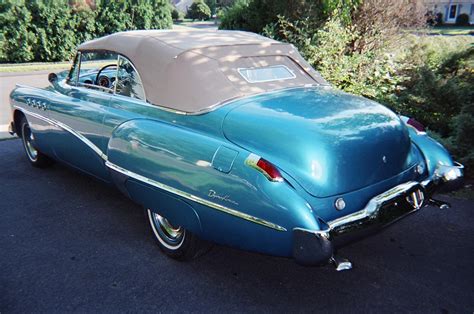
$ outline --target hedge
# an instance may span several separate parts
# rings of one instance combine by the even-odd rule
[[[256,31],[266,36],[295,45],[309,63],[313,65],[332,85],[345,91],[372,99],[386,105],[398,113],[415,118],[427,127],[430,134],[445,145],[457,160],[465,164],[467,177],[474,178],[474,74],[474,49],[468,36],[424,36],[409,35],[405,28],[405,18],[412,14],[410,8],[405,8],[405,12],[395,12],[397,2],[388,0],[381,1],[387,5],[379,7],[370,5],[380,0],[365,0],[360,2],[361,6],[357,7],[358,1],[352,0],[356,7],[349,17],[339,9],[328,15],[323,9],[316,7],[305,9],[306,2],[278,0],[274,2],[267,0],[238,0],[233,6],[223,12],[221,28]],[[278,3],[286,5],[293,3],[303,3],[299,16],[287,16],[289,11]],[[254,20],[252,16],[262,16],[261,20]],[[398,13],[398,21],[392,22]],[[326,0],[327,4],[337,2]],[[391,6],[390,10],[385,6]],[[388,32],[390,25],[392,30]]]
[[[74,52],[76,46],[85,41],[90,39],[125,30],[144,29],[160,29],[172,27],[171,6],[167,0],[117,0],[113,1],[97,0],[94,6],[89,6],[80,1],[54,0],[38,0],[34,1],[14,0],[2,0],[0,4],[0,62],[15,63],[37,61],[60,61],[69,60]]]

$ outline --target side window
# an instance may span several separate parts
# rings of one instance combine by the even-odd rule
[[[76,86],[79,86],[103,91],[113,93],[117,71],[117,61],[118,55],[114,53],[105,51],[96,51],[92,52],[82,52],[80,56],[80,60],[78,80]]]
[[[140,78],[136,70],[132,64],[124,57],[120,56],[119,59],[119,64],[117,76],[117,81],[115,86],[115,90],[116,94],[130,97],[142,100],[145,100],[145,96],[143,86]]]

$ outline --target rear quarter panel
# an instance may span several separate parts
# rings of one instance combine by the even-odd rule
[[[108,162],[139,176],[127,180],[124,185],[131,198],[141,204],[170,218],[171,222],[181,225],[205,239],[249,250],[256,250],[275,255],[291,256],[291,230],[295,227],[300,227],[317,230],[319,227],[308,203],[287,183],[270,182],[259,172],[245,165],[245,160],[250,153],[218,137],[214,137],[171,124],[145,119],[138,119],[124,122],[113,133],[108,146]],[[227,154],[230,150],[235,152],[230,169],[220,164],[221,170],[216,164],[216,151],[223,147]],[[147,178],[164,186],[149,185],[146,190],[138,188]],[[226,208],[225,210],[209,206],[205,202],[210,202]],[[262,220],[276,225],[272,228],[257,221]],[[173,199],[178,199],[180,203],[176,203]],[[230,160],[228,155],[224,160]]]
[[[428,177],[432,177],[436,169],[437,165],[442,165],[453,166],[454,164],[452,159],[449,153],[444,146],[432,138],[425,132],[417,132],[412,126],[408,126],[410,137],[412,141],[419,149],[423,155],[424,159],[425,159],[428,171]]]

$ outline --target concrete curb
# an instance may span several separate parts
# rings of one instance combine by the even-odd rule
[[[33,71],[15,72],[0,72],[0,77],[10,77],[25,76],[40,75],[44,75],[48,74],[52,72],[51,70],[36,70],[38,71]]]
[[[0,125],[0,140],[11,139],[16,138],[16,137],[9,134],[8,131],[8,124],[4,125]]]

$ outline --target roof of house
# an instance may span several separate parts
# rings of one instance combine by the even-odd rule
[[[103,50],[113,51],[125,56],[133,63],[140,75],[148,102],[184,113],[197,113],[205,111],[229,99],[283,88],[325,83],[318,73],[311,68],[292,45],[276,41],[253,33],[238,31],[204,30],[141,30],[117,33],[86,42],[79,46],[78,51]],[[284,65],[295,73],[295,79],[291,80],[256,83],[249,83],[238,73],[237,69],[277,65]]]

